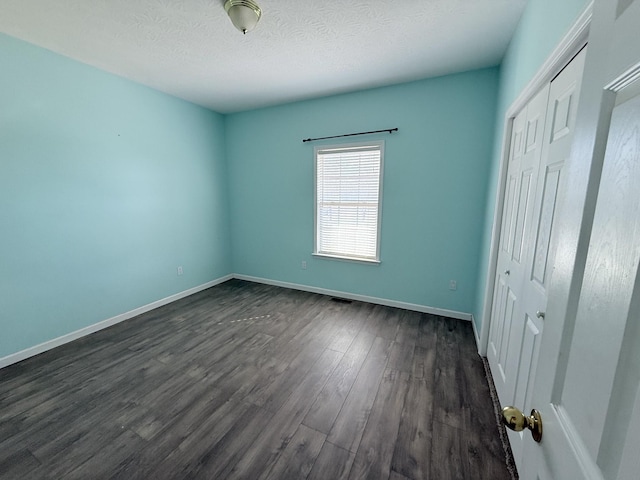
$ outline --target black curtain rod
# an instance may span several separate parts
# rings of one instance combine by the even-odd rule
[[[312,141],[328,139],[354,136],[363,135],[386,132],[391,133],[398,130],[398,128],[394,128],[390,129],[386,129],[373,131],[354,133],[340,135],[314,138],[303,139],[303,143]]]

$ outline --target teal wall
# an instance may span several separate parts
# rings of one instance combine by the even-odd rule
[[[475,304],[473,311],[478,332],[484,320],[482,314],[486,284],[494,209],[496,203],[500,159],[503,140],[505,115],[509,107],[524,89],[563,37],[588,5],[590,0],[529,0],[500,68],[500,80],[494,148],[485,213],[479,273]]]
[[[231,273],[223,116],[209,111],[6,36],[0,37],[0,358]],[[184,276],[176,276],[176,266],[184,266]]]
[[[229,169],[233,266],[236,273],[252,276],[470,313],[476,297],[480,246],[483,228],[487,183],[493,145],[498,70],[494,68],[230,115],[226,117],[227,153]],[[302,144],[303,138],[373,130],[398,127],[400,132],[357,138],[383,139],[385,143],[381,245],[381,265],[371,265],[313,257],[313,146],[332,143],[336,140]],[[449,290],[449,279],[458,280],[458,290]],[[300,264],[304,259],[309,267],[302,271]]]
[[[505,113],[589,0],[530,0],[500,69],[490,69],[223,116],[0,34],[0,305],[0,353],[2,357],[234,272],[240,274],[471,313],[480,327]],[[301,138],[399,126],[399,133],[370,136],[386,141],[381,248],[380,266],[313,258],[313,144],[302,144]],[[458,291],[447,289],[450,278],[458,281]],[[177,277],[176,266],[183,265],[186,274]]]

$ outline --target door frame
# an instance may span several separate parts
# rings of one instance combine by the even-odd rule
[[[516,116],[545,84],[549,83],[587,43],[593,11],[593,0],[591,0],[587,6],[526,86],[508,108],[504,117],[504,129],[501,150],[498,183],[497,196],[494,208],[489,260],[485,288],[481,330],[477,341],[479,354],[485,358],[487,354],[497,268],[507,174],[508,160],[513,122]]]

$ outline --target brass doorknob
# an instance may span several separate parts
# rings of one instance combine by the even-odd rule
[[[531,431],[533,438],[536,442],[540,442],[542,437],[542,421],[540,413],[534,409],[531,411],[531,415],[527,417],[518,409],[512,406],[506,406],[502,411],[503,423],[509,428],[517,432],[521,431],[527,428]]]
[[[509,274],[510,276],[510,270],[505,270],[504,274],[508,276]]]
[[[536,314],[537,318],[540,318],[544,319],[545,317],[545,312],[541,311],[537,311]]]

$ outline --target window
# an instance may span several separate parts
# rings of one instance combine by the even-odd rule
[[[383,154],[384,143],[380,141],[363,144],[315,147],[315,254],[325,256],[364,261],[379,262],[379,243]]]

